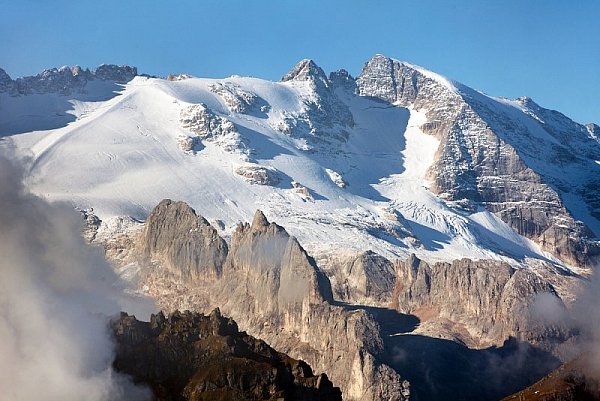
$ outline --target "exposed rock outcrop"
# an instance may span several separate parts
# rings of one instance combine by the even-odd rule
[[[466,332],[462,340],[469,345],[478,347],[501,343],[510,336],[534,342],[541,340],[564,339],[567,330],[563,327],[553,327],[539,320],[532,313],[530,307],[541,297],[547,297],[543,302],[550,302],[560,309],[562,302],[551,285],[528,269],[516,269],[503,262],[487,261],[459,260],[449,263],[428,264],[413,255],[407,260],[397,265],[397,282],[394,290],[393,307],[402,312],[414,314],[421,318],[422,322],[433,321],[447,321],[456,333]]]
[[[586,128],[557,113],[543,109],[528,100],[521,100],[522,106],[532,118],[526,122],[507,106],[499,112],[497,102],[491,107],[489,98],[457,83],[453,83],[428,71],[377,54],[366,64],[356,81],[360,95],[375,97],[391,103],[426,111],[429,120],[421,129],[441,139],[435,161],[428,171],[433,183],[431,189],[442,197],[454,201],[466,199],[482,204],[521,234],[532,239],[564,261],[577,265],[589,265],[589,257],[598,251],[598,244],[590,239],[594,237],[581,222],[575,220],[563,203],[557,191],[559,187],[571,192],[574,181],[582,182],[579,191],[598,194],[594,189],[593,174],[582,175],[581,171],[591,171],[599,168],[589,157],[600,153],[586,138]],[[565,182],[564,170],[534,171],[528,164],[539,163],[540,155],[549,158],[547,166],[554,166],[557,162],[570,167],[579,178]],[[541,132],[556,139],[549,153],[547,143],[540,141]]]
[[[347,92],[353,94],[357,92],[357,87],[355,79],[345,69],[341,69],[337,71],[331,72],[329,76],[329,80],[333,89],[341,89]]]
[[[198,255],[214,255],[215,242],[205,240],[212,237],[213,231],[205,227],[205,220],[198,217],[185,204],[163,201],[152,213],[140,241],[148,254],[160,263],[144,268],[140,285],[146,285],[161,307],[166,310],[192,308],[198,311],[219,307],[251,334],[268,342],[276,348],[294,357],[300,357],[318,369],[326,371],[343,392],[345,400],[407,400],[410,391],[408,383],[395,371],[380,361],[384,348],[378,325],[364,309],[351,311],[333,304],[330,282],[296,240],[277,224],[269,223],[263,213],[257,211],[251,224],[240,224],[233,235],[219,275],[212,274],[211,269],[197,268],[186,251],[182,256],[171,251],[172,241],[180,241],[191,251],[188,245],[195,227],[205,233],[197,239]],[[193,281],[173,281],[172,277],[188,277],[190,271],[206,275],[211,281],[210,286],[199,286]],[[175,261],[181,257],[184,263],[180,269]],[[160,261],[168,267],[161,268]]]
[[[282,77],[281,81],[284,82],[297,80],[298,81],[311,81],[315,86],[329,88],[329,81],[324,71],[312,60],[308,59],[304,59],[299,62],[287,73]]]
[[[14,82],[6,72],[6,71],[0,68],[0,93],[7,92],[12,92],[14,87]]]
[[[193,209],[183,202],[175,202],[168,199],[162,201],[154,209],[147,219],[141,243],[141,252],[148,259],[152,258],[156,259],[176,277],[181,281],[190,283],[214,280],[220,277],[228,248],[226,242],[218,235],[216,230],[202,216],[198,216]]]
[[[396,274],[393,263],[387,259],[371,251],[367,251],[342,264],[343,268],[337,274],[339,281],[336,286],[335,291],[340,300],[358,304],[379,306],[383,303],[382,300],[387,300],[391,299],[395,284]]]
[[[181,313],[177,311],[165,316],[162,312],[151,316],[150,322],[142,322],[124,313],[111,324],[117,343],[117,355],[114,364],[116,370],[133,376],[134,380],[148,385],[153,391],[157,401],[178,400],[196,401],[207,400],[269,400],[282,399],[289,400],[342,401],[340,389],[333,386],[326,374],[314,375],[311,367],[302,361],[296,360],[276,351],[265,343],[239,331],[236,323],[232,319],[224,318],[216,308],[209,316],[187,312]]]
[[[84,92],[88,82],[96,79],[120,83],[124,83],[128,82],[138,75],[136,67],[124,66],[120,66],[109,64],[102,64],[94,70],[84,69],[77,65],[72,67],[64,66],[57,68],[48,69],[34,76],[21,77],[13,80],[2,70],[0,70],[0,93],[7,92],[13,95],[27,95],[37,93],[57,93],[63,95],[68,95],[75,92]]]
[[[267,111],[269,107],[265,101],[255,94],[251,92],[242,89],[237,85],[230,82],[223,83],[215,83],[210,85],[209,88],[212,92],[220,96],[223,100],[231,112],[236,113],[248,113],[259,109],[263,112]]]
[[[334,142],[345,142],[348,137],[347,128],[354,127],[354,119],[348,107],[336,94],[333,86],[322,69],[311,60],[306,59],[301,61],[295,66],[282,78],[282,82],[307,81],[312,91],[312,98],[304,100],[304,110],[300,113],[291,114],[284,116],[283,121],[276,128],[280,131],[296,138],[302,138],[308,141],[311,147],[316,147],[325,150]]]
[[[240,135],[235,125],[229,120],[216,114],[204,104],[196,104],[183,108],[180,113],[180,120],[181,126],[197,136],[192,138],[180,141],[180,145],[183,150],[195,149],[197,144],[193,141],[207,141],[215,143],[227,152],[234,153],[247,157],[250,152],[244,141]]]
[[[588,123],[590,124],[586,124],[586,127],[590,136],[595,140],[600,143],[600,126],[594,123]]]
[[[138,75],[137,67],[124,66],[119,66],[111,64],[102,64],[93,71],[93,74],[95,78],[123,83],[127,82],[131,80]],[[80,73],[81,69],[77,70],[78,66],[75,66],[73,74],[76,75]]]
[[[245,165],[237,168],[235,172],[242,177],[248,182],[252,184],[274,186],[278,184],[281,180],[280,176],[276,169],[264,167],[259,165]]]

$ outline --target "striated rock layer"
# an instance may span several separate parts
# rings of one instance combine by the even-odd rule
[[[568,331],[557,323],[553,326],[536,316],[534,303],[542,303],[553,306],[557,310],[564,309],[564,304],[551,284],[533,272],[525,269],[516,269],[503,262],[487,261],[458,260],[451,263],[437,263],[430,265],[414,256],[397,264],[397,278],[392,302],[392,306],[400,312],[414,314],[421,319],[422,325],[446,323],[448,331],[460,341],[470,346],[479,347],[495,344],[500,344],[509,337],[514,337],[534,343],[541,341],[560,341],[566,338]]]
[[[165,316],[162,312],[151,316],[150,322],[143,322],[124,313],[111,324],[117,344],[117,355],[113,365],[118,371],[132,375],[135,381],[146,384],[152,389],[157,401],[178,400],[196,401],[211,400],[249,401],[253,400],[328,401],[341,401],[341,391],[330,382],[326,374],[314,375],[311,368],[305,362],[293,359],[274,350],[265,343],[239,331],[236,322],[222,316],[216,308],[209,316],[189,312],[181,313],[177,311]]]

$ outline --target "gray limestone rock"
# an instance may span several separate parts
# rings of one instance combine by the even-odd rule
[[[237,168],[235,172],[242,177],[248,182],[252,184],[274,186],[278,184],[281,180],[280,176],[277,170],[273,168],[269,168],[257,165],[245,165]]]
[[[230,82],[221,83],[217,82],[208,86],[210,90],[221,97],[231,112],[236,113],[248,113],[260,109],[264,112],[269,108],[266,102],[262,98],[251,92],[242,89],[237,85]]]
[[[15,83],[10,77],[4,70],[0,68],[0,93],[8,92],[10,93],[14,91],[14,89]]]
[[[600,126],[594,123],[590,123],[585,125],[589,134],[594,140],[600,143]]]
[[[218,115],[204,104],[200,103],[183,108],[180,112],[180,120],[181,126],[197,136],[198,140],[193,137],[182,138],[179,143],[182,150],[188,151],[197,147],[197,141],[207,141],[215,143],[227,152],[239,154],[245,158],[250,154],[249,148],[236,127],[231,121],[224,117]]]
[[[88,82],[96,79],[120,83],[124,83],[128,82],[138,75],[137,68],[128,66],[120,66],[109,64],[102,64],[96,70],[83,69],[77,65],[71,67],[65,66],[45,70],[34,76],[21,77],[11,81],[7,74],[2,70],[0,70],[0,92],[9,92],[14,95],[26,95],[38,93],[57,93],[63,95],[69,95],[73,93],[83,93]]]
[[[345,69],[341,69],[337,71],[331,72],[329,76],[329,80],[333,89],[341,89],[347,92],[352,94],[356,93],[357,89],[356,81]]]
[[[145,257],[158,259],[171,273],[181,281],[188,282],[198,282],[216,280],[221,274],[223,264],[227,255],[227,244],[217,233],[215,229],[202,216],[198,216],[193,209],[183,202],[174,202],[166,198],[154,209],[147,219],[141,242],[141,252]]]
[[[387,259],[371,251],[367,251],[355,257],[347,263],[345,265],[343,270],[337,274],[340,281],[337,285],[336,292],[342,301],[366,305],[381,305],[382,300],[389,300],[392,296],[396,278],[396,273],[393,263]]]
[[[523,117],[511,106],[501,106],[480,93],[456,83],[448,83],[412,66],[377,54],[365,66],[356,81],[360,95],[375,97],[387,102],[426,111],[429,121],[422,127],[423,131],[436,136],[440,141],[435,160],[428,173],[429,178],[433,181],[432,190],[446,200],[477,202],[496,214],[519,233],[535,241],[564,261],[576,265],[589,265],[591,255],[598,253],[598,244],[592,240],[593,236],[582,223],[575,220],[563,202],[560,195],[579,187],[579,192],[587,195],[589,210],[595,210],[594,199],[600,199],[595,189],[598,184],[589,172],[600,168],[593,161],[600,152],[596,142],[589,141],[589,130],[560,114],[540,107],[527,98],[519,99],[527,115]],[[551,147],[538,139],[540,134],[556,138],[556,143]],[[538,166],[540,159],[546,159],[547,167],[539,172],[531,167]],[[569,168],[570,173],[565,175],[564,168]],[[530,117],[531,121],[522,121]]]
[[[492,344],[501,344],[510,336],[533,342],[541,340],[548,341],[563,339],[567,332],[565,327],[554,326],[541,321],[530,313],[532,304],[540,297],[548,297],[559,308],[564,307],[553,286],[533,272],[526,269],[516,269],[503,262],[489,261],[458,260],[451,263],[437,263],[430,265],[412,255],[409,259],[396,265],[398,274],[393,299],[393,306],[401,312],[414,314],[422,318],[422,324],[427,321],[446,320],[454,324],[456,330],[466,330],[471,340],[471,345],[480,347]]]
[[[131,80],[138,75],[137,67],[133,67],[124,65],[102,64],[93,71],[94,77],[100,79],[104,80],[117,82],[121,83],[125,83]],[[74,75],[76,75],[78,71],[74,71]]]
[[[311,147],[326,150],[330,149],[333,143],[345,142],[348,137],[347,128],[354,127],[354,119],[348,107],[338,96],[335,92],[333,86],[321,68],[311,60],[301,60],[296,66],[282,78],[283,82],[308,81],[314,95],[312,100],[305,100],[304,111],[298,114],[292,114],[285,116],[281,124],[276,128],[280,131],[296,138],[303,138],[309,143]]]
[[[140,284],[150,287],[160,306],[167,311],[185,308],[201,311],[217,307],[237,321],[241,328],[293,357],[304,359],[317,369],[327,371],[332,380],[340,385],[345,399],[374,401],[383,399],[397,401],[409,399],[410,386],[398,373],[382,362],[384,346],[376,321],[364,310],[350,310],[334,305],[330,282],[294,237],[290,236],[282,227],[268,221],[263,212],[257,211],[251,224],[240,224],[233,235],[229,247],[225,248],[212,228],[188,206],[182,203],[165,200],[155,208],[148,220],[140,241],[147,260],[149,256],[156,260],[155,266],[146,268]],[[213,268],[206,269],[194,262],[209,256],[216,270],[224,254],[228,254],[219,274],[212,274]],[[199,285],[190,272],[216,278],[207,285]],[[183,272],[180,281],[173,271]]]
[[[281,81],[283,82],[296,80],[303,81],[311,81],[318,87],[323,87],[328,88],[330,85],[326,75],[322,69],[312,60],[308,59],[304,59],[299,62],[287,73],[282,77]]]

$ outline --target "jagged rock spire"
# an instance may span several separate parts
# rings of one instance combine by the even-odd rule
[[[14,82],[11,78],[4,70],[0,68],[0,93],[5,92],[10,90],[14,84]]]
[[[282,77],[281,81],[285,82],[288,81],[312,81],[317,85],[321,84],[327,87],[329,86],[329,81],[323,70],[311,59],[303,59],[298,63],[287,73]]]
[[[269,222],[263,212],[259,210],[258,209],[255,213],[251,226],[252,228],[265,227],[269,226]]]

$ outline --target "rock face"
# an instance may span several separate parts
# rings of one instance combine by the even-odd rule
[[[274,186],[278,184],[281,180],[277,170],[272,168],[268,168],[257,165],[245,165],[237,168],[235,172],[242,177],[248,182],[252,184]]]
[[[591,137],[595,140],[600,143],[600,126],[597,126],[599,125],[592,123],[590,123],[586,125],[586,127]]]
[[[4,70],[0,68],[0,93],[7,92],[13,92],[14,82],[10,77]]]
[[[397,278],[392,305],[401,312],[414,314],[421,318],[422,322],[433,321],[445,321],[454,326],[453,330],[457,332],[466,331],[466,337],[462,338],[463,342],[478,347],[494,344],[500,344],[508,337],[514,337],[535,342],[540,339],[559,338],[564,335],[564,328],[547,326],[535,318],[530,311],[531,305],[543,296],[543,301],[561,307],[562,303],[551,284],[526,269],[515,269],[503,262],[462,260],[446,263],[427,264],[414,256],[397,265]]]
[[[343,277],[342,281],[338,283],[335,289],[336,294],[342,301],[367,305],[381,305],[382,301],[391,299],[396,279],[396,273],[393,263],[387,259],[371,251],[367,251],[344,263],[344,269],[336,275]]]
[[[327,149],[333,142],[338,143],[347,141],[348,135],[347,129],[354,126],[353,116],[346,104],[341,101],[333,86],[322,69],[311,60],[306,59],[301,61],[295,66],[282,78],[282,82],[308,82],[313,94],[312,98],[304,101],[304,110],[300,113],[286,115],[276,129],[292,137],[305,139],[311,148]]]
[[[160,202],[148,217],[142,238],[141,251],[146,258],[155,258],[181,281],[188,282],[201,282],[207,280],[212,281],[221,276],[223,264],[227,255],[228,248],[226,242],[218,235],[216,230],[202,217],[197,215],[193,209],[183,202],[174,202],[167,199]]]
[[[187,150],[194,149],[198,141],[206,141],[214,143],[226,151],[232,153],[236,153],[246,157],[249,153],[248,148],[241,137],[235,125],[227,119],[216,114],[204,104],[194,104],[181,110],[180,117],[181,126],[195,135],[184,141],[185,145],[192,143],[188,146],[181,145],[183,150]]]
[[[96,79],[121,83],[125,83],[133,79],[138,73],[136,67],[124,66],[120,66],[109,64],[102,64],[94,70],[84,69],[77,65],[72,67],[65,66],[46,70],[35,76],[22,77],[15,80],[11,80],[4,70],[0,70],[0,93],[7,92],[13,95],[27,95],[37,93],[57,93],[63,95],[68,95],[75,92],[83,92],[88,82]]]
[[[266,102],[255,94],[242,89],[237,85],[230,82],[224,83],[216,83],[209,86],[209,89],[214,93],[218,94],[223,100],[231,112],[236,113],[248,113],[260,109],[260,111],[264,112],[268,110],[268,106]]]
[[[153,391],[157,401],[178,400],[198,401],[203,400],[270,400],[281,399],[290,400],[341,401],[341,391],[330,382],[326,374],[314,375],[310,366],[302,361],[296,360],[274,350],[265,343],[239,331],[237,325],[233,320],[222,316],[217,308],[208,316],[187,312],[173,312],[167,318],[162,312],[152,316],[150,322],[142,322],[124,313],[111,323],[117,344],[117,355],[114,365],[116,370],[133,376],[134,380],[148,385]]]
[[[258,210],[251,224],[240,224],[232,236],[225,261],[219,267],[216,256],[208,259],[216,264],[206,269],[192,255],[222,255],[224,248],[212,229],[185,204],[168,201],[163,201],[155,208],[139,241],[143,246],[146,261],[149,257],[158,262],[152,267],[145,267],[140,284],[147,286],[162,308],[171,311],[184,308],[200,311],[218,307],[235,320],[252,335],[265,340],[278,349],[294,357],[301,357],[319,370],[327,371],[334,382],[340,386],[346,400],[406,400],[410,392],[408,383],[395,371],[382,362],[384,347],[378,325],[370,314],[363,310],[351,310],[334,305],[330,282],[294,237],[290,236],[282,227],[268,221]],[[197,281],[173,280],[190,276],[190,271],[198,276]],[[202,276],[211,285],[196,285]],[[194,246],[189,245],[194,237],[198,240]],[[175,252],[181,247],[182,243],[185,252]]]
[[[310,81],[319,87],[329,87],[329,81],[326,75],[322,69],[316,65],[315,61],[308,59],[304,59],[299,62],[287,73],[282,77],[281,81],[284,82],[297,80],[300,81]]]
[[[431,189],[445,199],[472,202],[482,205],[497,215],[519,233],[532,239],[564,261],[577,265],[589,265],[590,257],[599,251],[597,242],[592,241],[593,236],[581,222],[575,220],[563,202],[559,193],[577,192],[587,196],[589,210],[597,209],[598,183],[590,172],[598,169],[593,160],[600,155],[600,148],[597,142],[589,140],[589,128],[575,123],[559,113],[541,108],[529,99],[521,99],[516,102],[529,116],[517,115],[514,105],[499,108],[497,102],[477,92],[427,71],[377,54],[366,64],[356,81],[360,95],[375,97],[387,102],[426,111],[429,120],[421,129],[439,138],[440,142],[435,161],[428,171],[433,184]],[[533,170],[531,166],[539,166],[540,158],[547,158],[547,168]]]
[[[290,237],[282,227],[268,221],[262,212],[257,211],[251,224],[240,224],[231,239],[231,249],[223,269],[223,283],[224,297],[229,296],[231,300],[224,305],[247,315],[252,325],[267,322],[285,326],[302,324],[293,320],[302,316],[304,307],[309,308],[311,304],[320,304],[326,301],[332,301],[331,291],[326,278],[318,269],[294,237]],[[246,285],[239,286],[240,281]]]

